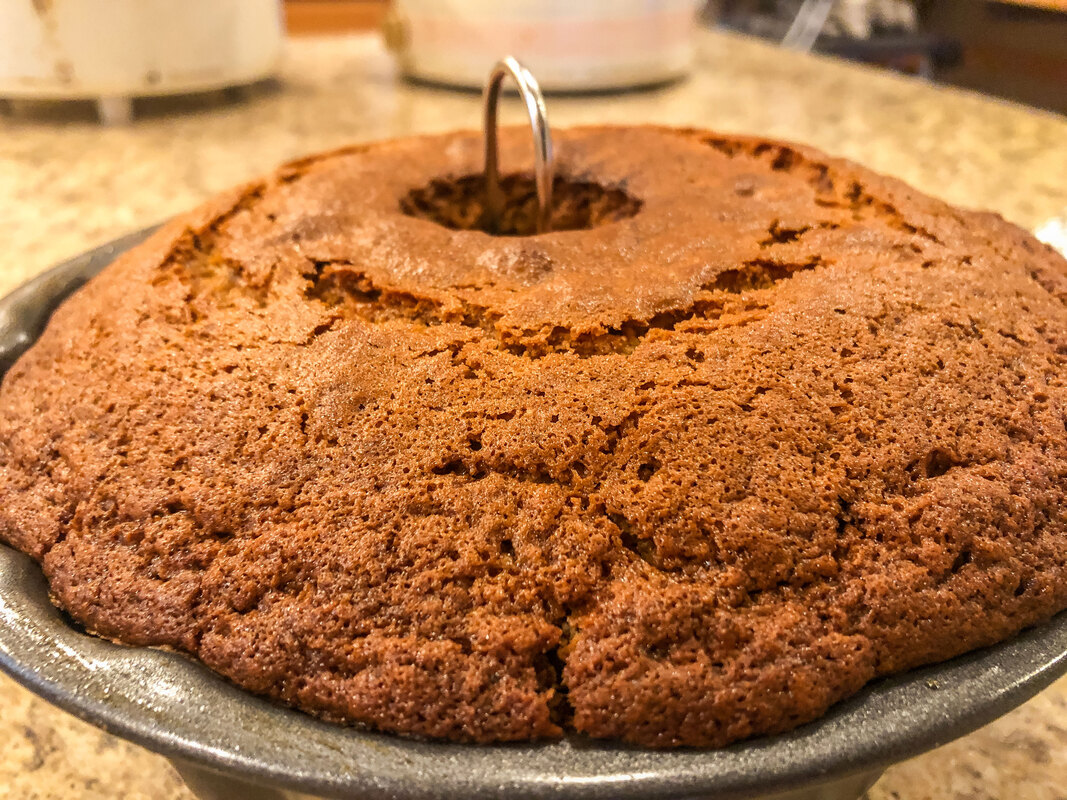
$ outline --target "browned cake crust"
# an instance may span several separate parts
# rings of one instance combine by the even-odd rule
[[[864,169],[799,146],[692,131],[634,127],[560,131],[557,227],[592,228],[504,238],[461,228],[476,225],[480,139],[473,134],[396,140],[308,158],[174,221],[78,292],[6,378],[0,396],[0,537],[42,561],[57,603],[93,631],[130,643],[181,648],[240,685],[325,717],[405,734],[482,742],[554,737],[567,729],[654,746],[715,746],[809,721],[877,676],[940,660],[1002,639],[1067,607],[1066,263],[1059,255],[995,215],[960,211]],[[512,176],[508,231],[527,232],[533,199],[529,176]],[[529,164],[528,131],[504,135],[503,164]]]

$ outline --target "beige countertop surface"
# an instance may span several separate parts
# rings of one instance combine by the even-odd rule
[[[129,127],[103,128],[95,123],[89,106],[21,106],[0,117],[0,295],[57,261],[164,218],[294,156],[361,140],[479,125],[477,96],[401,83],[375,35],[292,40],[276,83],[252,88],[238,98],[221,94],[193,99],[144,101],[137,120]],[[953,203],[991,208],[1029,229],[1067,213],[1067,118],[830,60],[785,52],[744,38],[702,33],[699,64],[690,80],[660,90],[611,96],[549,98],[552,124],[637,121],[699,126],[769,135],[801,141],[900,177]],[[67,716],[0,676],[0,797],[27,800],[98,798],[170,800],[193,797],[165,760]],[[968,737],[891,768],[869,794],[870,800],[1064,800],[1067,796],[1067,677],[1020,708]],[[507,121],[520,121],[519,107],[513,101],[502,114]]]

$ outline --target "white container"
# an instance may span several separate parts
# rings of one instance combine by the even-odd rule
[[[0,97],[41,99],[118,98],[201,91],[252,82],[273,73],[280,56],[283,39],[282,0],[0,0]]]
[[[616,89],[659,83],[683,76],[690,68],[699,0],[396,0],[387,30],[388,38],[399,59],[402,69],[412,77],[454,85],[480,88],[493,64],[504,55],[514,55],[535,74],[542,88],[551,91]]]

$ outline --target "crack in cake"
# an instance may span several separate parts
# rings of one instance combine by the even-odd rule
[[[42,562],[56,603],[98,636],[188,652],[238,685],[325,718],[407,735],[484,742],[557,737],[568,731],[656,747],[715,746],[811,721],[873,679],[994,643],[1067,607],[1066,262],[1055,252],[993,214],[959,210],[853,164],[799,146],[701,131],[638,126],[560,130],[552,233],[533,236],[536,201],[530,174],[507,175],[502,237],[482,232],[481,137],[466,133],[379,142],[306,158],[176,219],[119,259],[59,309],[41,338],[11,369],[0,390],[0,538]],[[528,132],[502,131],[502,163],[528,161]]]

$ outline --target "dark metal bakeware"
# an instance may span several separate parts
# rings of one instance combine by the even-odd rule
[[[46,700],[106,730],[172,758],[192,788],[206,798],[281,798],[297,792],[336,798],[432,800],[447,798],[494,798],[552,800],[657,800],[689,798],[811,800],[854,800],[868,788],[886,766],[961,736],[1020,704],[1067,671],[1067,612],[1002,644],[937,665],[875,682],[822,718],[788,734],[751,740],[718,751],[651,751],[573,737],[551,743],[483,746],[423,742],[327,724],[238,690],[195,661],[175,653],[122,646],[84,634],[51,604],[41,569],[26,556],[0,544],[0,668]],[[139,231],[58,266],[0,300],[0,373],[5,371],[38,336],[57,305],[108,263],[152,232]]]

